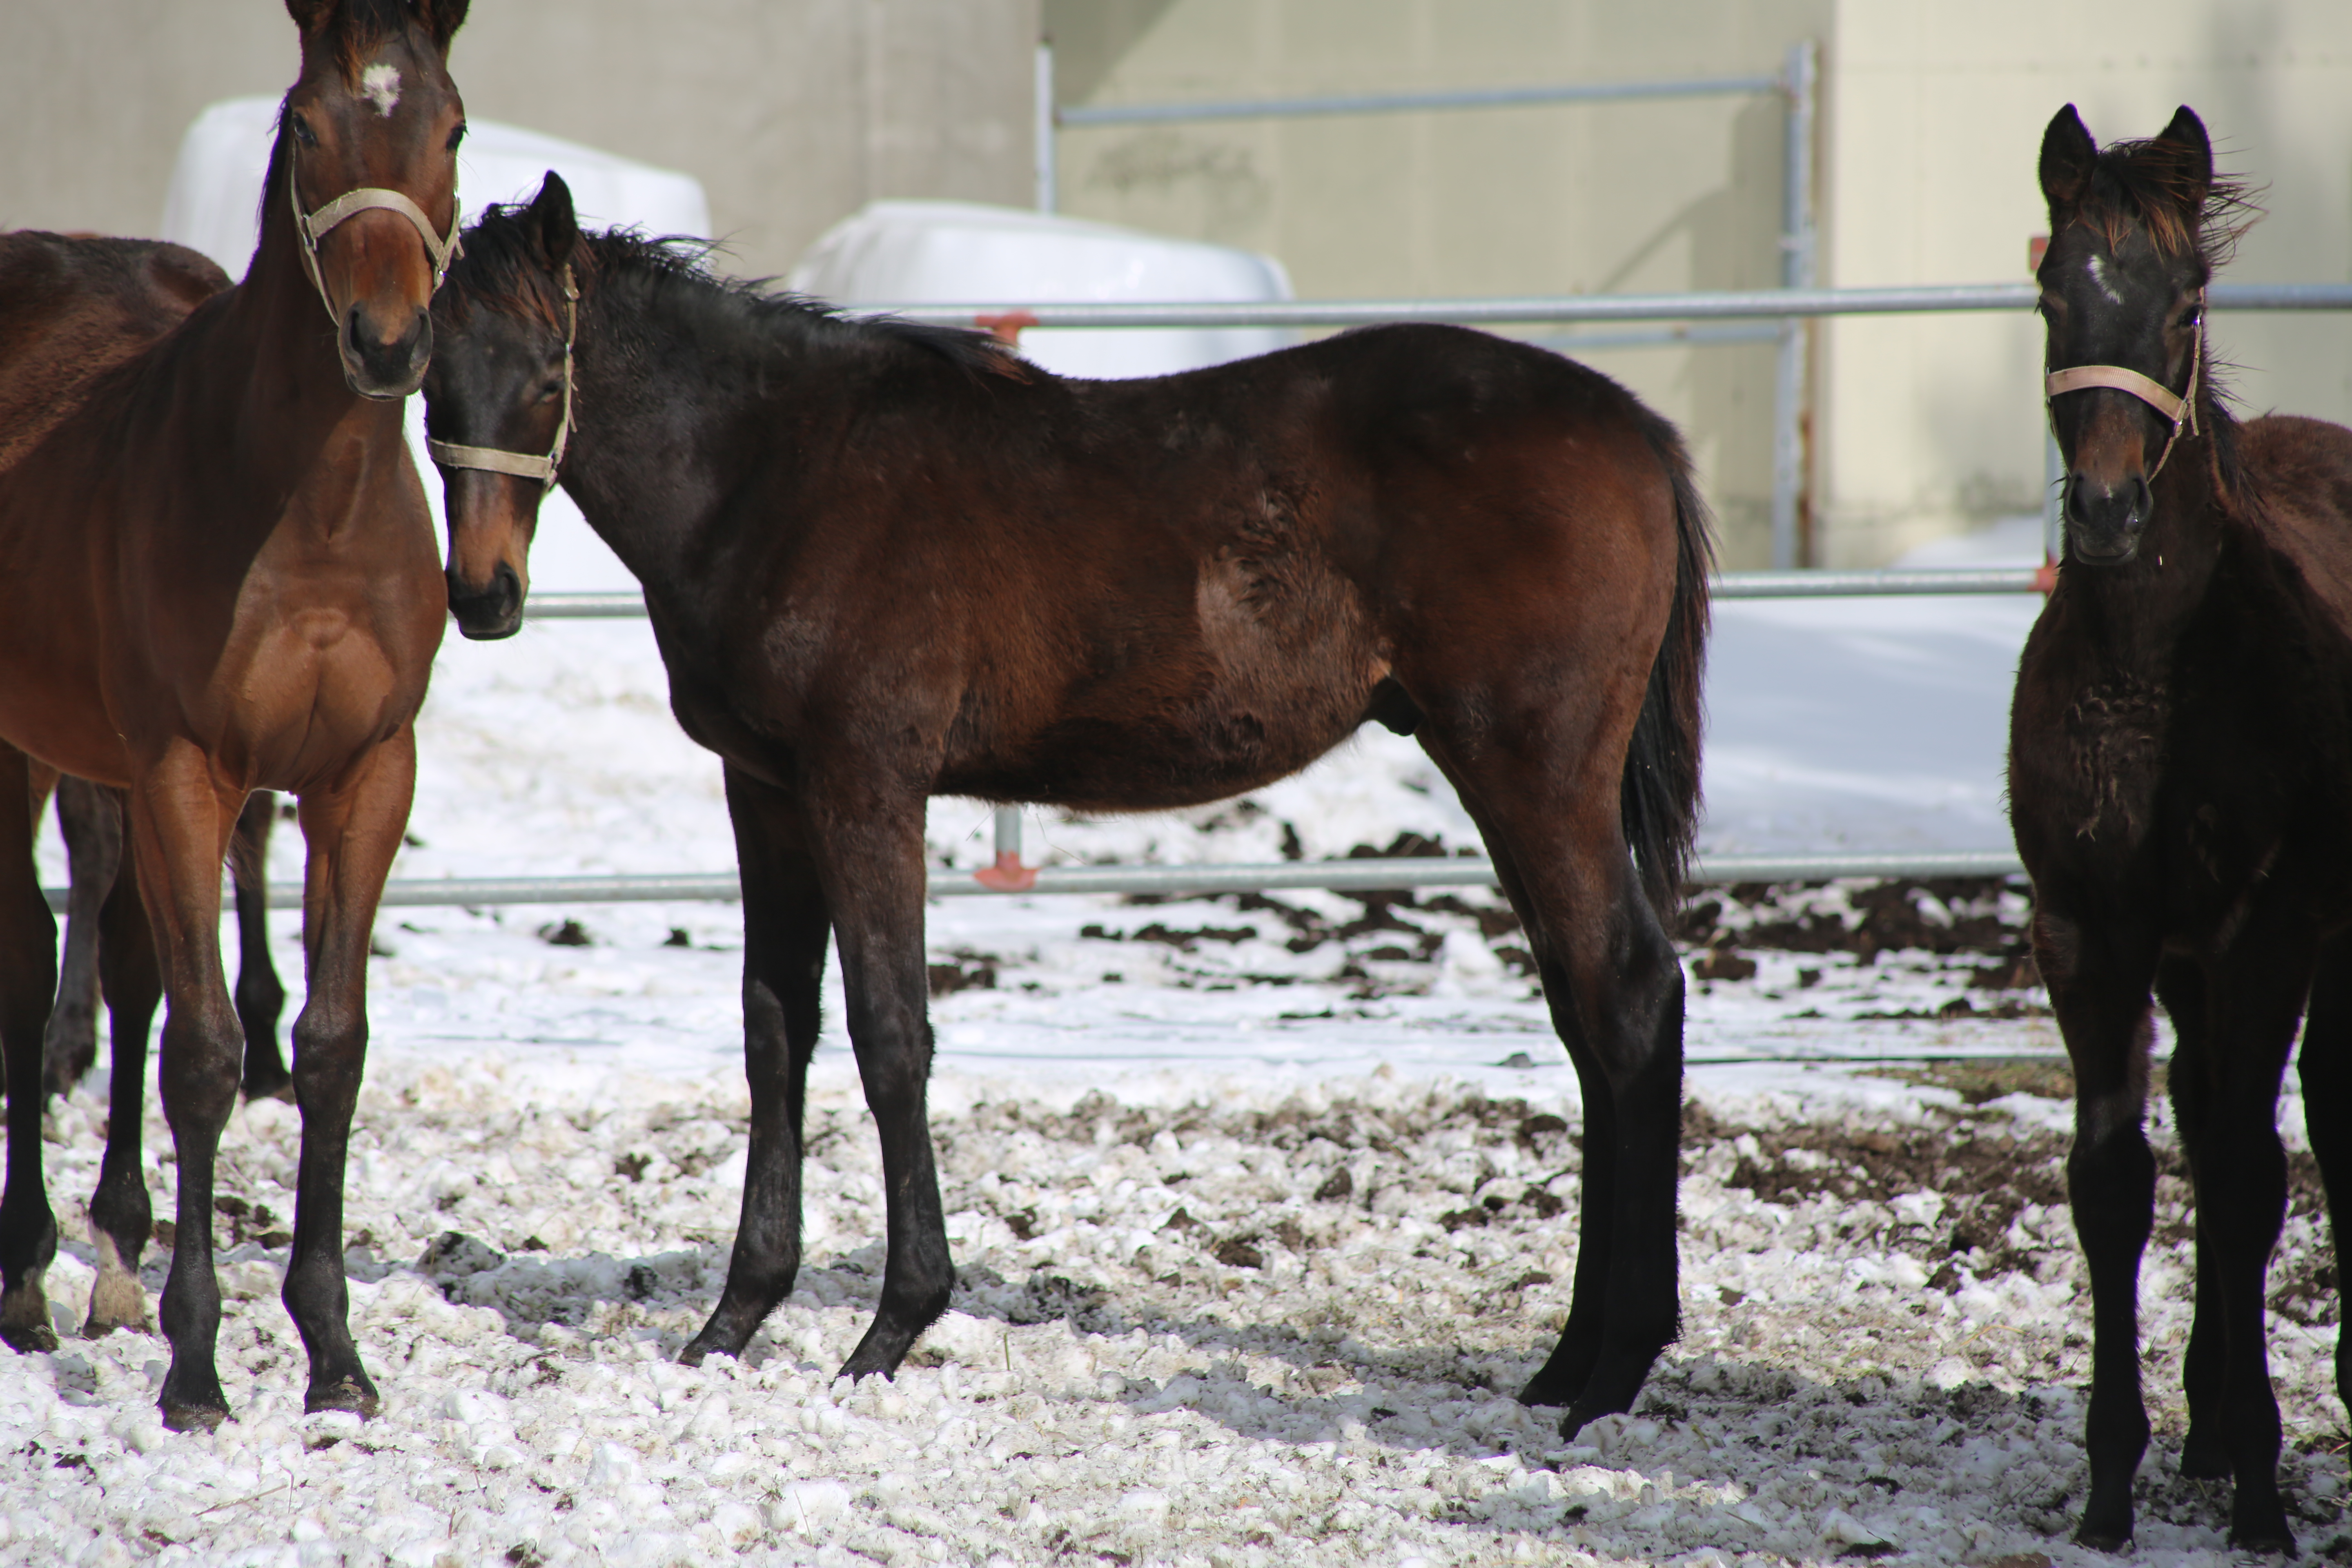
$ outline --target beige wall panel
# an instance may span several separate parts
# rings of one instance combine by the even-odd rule
[[[1326,298],[1665,290],[1775,286],[1779,281],[1783,108],[1775,94],[1614,105],[1068,130],[1058,140],[1064,210],[1267,251],[1286,262],[1302,296]],[[1688,0],[1646,6],[1534,0],[1046,0],[1062,102],[1115,103],[1777,73],[1790,42],[1821,31],[1830,4]],[[1763,564],[1768,550],[1772,349],[1712,347],[1579,352],[1684,425],[1738,564]]]
[[[2027,237],[2048,227],[2033,173],[2042,128],[2063,102],[2074,101],[2101,140],[2155,134],[2182,101],[2197,109],[2216,138],[2223,167],[2268,182],[2267,217],[2246,237],[2227,280],[2352,280],[2352,7],[2338,4],[2136,4],[2125,28],[2105,9],[1998,0],[1959,7],[1912,0],[1862,0],[1841,6],[1831,58],[1823,281],[1847,286],[2023,279]],[[1850,320],[1823,327],[1817,476],[1828,564],[1875,564],[1924,538],[2004,511],[2037,510],[2042,486],[2039,323],[2020,316]],[[2242,368],[2231,378],[2251,413],[2275,407],[2352,423],[2352,321],[2342,314],[2285,315],[2216,314],[2214,346]]]
[[[695,174],[707,185],[716,226],[742,271],[781,273],[824,227],[876,196],[938,196],[1027,205],[1031,201],[1032,51],[1038,29],[1037,0],[478,0],[452,50],[451,69],[473,111]],[[295,29],[275,0],[9,0],[0,10],[0,100],[11,111],[0,136],[0,224],[142,234],[156,227],[180,135],[204,105],[226,97],[282,91],[296,72]]]

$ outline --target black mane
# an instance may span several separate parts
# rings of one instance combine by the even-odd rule
[[[772,279],[727,278],[711,270],[715,243],[688,237],[649,237],[632,228],[583,234],[572,259],[584,293],[593,287],[617,288],[639,296],[646,310],[683,325],[703,342],[738,359],[761,348],[786,352],[813,345],[920,351],[972,375],[1029,380],[1037,373],[1005,345],[978,331],[912,322],[887,316],[856,318],[824,301],[776,289]],[[492,206],[463,237],[464,253],[448,273],[449,306],[459,323],[475,306],[536,318],[560,330],[562,302],[549,282],[549,263],[524,204]]]

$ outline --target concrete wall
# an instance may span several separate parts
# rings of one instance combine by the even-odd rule
[[[2352,279],[2352,7],[2336,0],[2146,0],[2128,14],[2025,0],[1658,0],[1638,6],[1591,0],[1044,0],[1063,102],[1152,101],[1771,72],[1800,37],[1822,45],[1820,281],[1840,286],[2022,279],[2027,237],[2045,227],[2032,171],[2042,125],[2071,99],[2102,138],[2153,134],[2182,100],[2204,112],[2230,166],[2270,181],[2270,217],[2244,241],[2233,279]],[[1305,297],[1714,289],[1777,284],[1782,109],[1758,98],[1345,119],[1066,130],[1059,140],[1066,210],[1274,251]],[[1816,330],[1811,556],[1825,564],[1874,564],[1928,537],[2039,506],[2042,482],[2038,326],[2022,315],[1829,321]],[[1766,563],[1772,351],[1764,347],[1583,353],[1686,426],[1724,524],[1728,564]],[[2352,422],[2352,321],[2339,316],[2221,318],[2214,335],[2247,402]]]
[[[824,226],[877,196],[935,196],[1027,205],[1032,201],[1033,46],[1038,31],[1037,0],[478,0],[452,50],[451,69],[471,111],[693,174],[706,184],[717,226],[744,272],[782,273]],[[6,0],[0,22],[0,225],[134,233],[154,230],[180,135],[202,106],[225,97],[282,91],[296,73],[296,30],[276,0]]]
[[[2071,100],[2101,141],[2154,135],[2184,101],[2205,119],[2225,168],[2268,182],[2267,216],[2243,240],[2227,280],[2352,280],[2352,8],[2332,0],[2139,0],[2122,26],[2109,10],[2025,0],[1977,0],[1963,8],[1920,0],[1847,0],[1830,44],[1823,280],[1849,286],[2025,279],[2027,238],[2049,226],[2033,174],[2040,137],[2052,114]],[[1872,564],[1929,535],[1998,511],[2038,510],[2042,488],[2041,330],[2030,317],[1853,320],[1824,325],[1820,341],[1816,476],[1826,563]],[[2250,414],[2277,408],[2352,424],[2352,317],[2215,314],[2210,337]]]
[[[1675,290],[1777,286],[1784,111],[1775,94],[1639,103],[1284,121],[1067,129],[1058,138],[1064,211],[1266,250],[1284,260],[1302,298]],[[1045,0],[1061,102],[1112,103],[1777,73],[1790,43],[1825,30],[1831,0],[1657,0],[1642,6],[1587,0]],[[1576,352],[1635,389],[1686,428],[1738,564],[1763,564],[1768,549],[1773,349],[1752,346]]]

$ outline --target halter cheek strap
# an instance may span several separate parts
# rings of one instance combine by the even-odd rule
[[[2189,374],[2185,393],[2179,395],[2137,371],[2113,365],[2083,365],[2048,373],[2045,377],[2045,405],[2058,395],[2103,386],[2128,393],[2153,406],[2171,423],[2171,430],[2160,457],[2147,477],[2150,482],[2160,473],[2185,426],[2191,434],[2197,433],[2195,403],[2202,360],[2202,341],[2207,306],[2205,290],[2200,289]]]
[[[387,188],[362,187],[345,193],[311,213],[303,212],[293,163],[289,160],[286,176],[303,267],[339,331],[341,321],[323,282],[318,258],[319,243],[330,231],[361,212],[373,209],[390,210],[406,218],[416,230],[432,262],[435,291],[439,288],[451,263],[463,252],[458,235],[463,210],[453,182],[452,216],[446,236],[436,230],[422,209],[407,195]]]
[[[574,355],[578,291],[571,266],[567,263],[557,275],[567,304],[562,397],[562,418],[550,453],[542,456],[432,440],[426,442],[431,458],[443,468],[476,469],[541,480],[543,492],[554,486],[573,426]]]

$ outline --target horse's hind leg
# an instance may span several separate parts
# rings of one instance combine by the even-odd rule
[[[954,1282],[928,1120],[927,1089],[932,1057],[923,936],[923,797],[887,788],[885,782],[911,771],[900,757],[827,757],[827,773],[803,794],[810,844],[835,926],[843,972],[847,1025],[866,1100],[879,1135],[887,1203],[885,1275],[875,1320],[841,1370],[843,1375],[893,1374],[919,1333],[946,1310]]]
[[[730,767],[726,773],[729,804],[737,838],[745,924],[743,994],[746,1073],[753,1107],[740,1221],[723,1294],[703,1331],[681,1352],[681,1362],[697,1365],[709,1352],[736,1356],[793,1286],[801,1256],[803,1121],[807,1067],[819,1037],[821,984],[830,926],[798,807],[782,795]]]
[[[118,880],[122,851],[121,818],[117,791],[65,774],[59,778],[56,794],[57,816],[68,849],[69,897],[58,997],[47,1027],[44,1050],[45,1078],[50,1094],[67,1094],[88,1072],[95,1060],[95,1027],[100,992],[100,933],[101,907]]]
[[[2329,1206],[2331,1237],[2339,1280],[2339,1325],[2335,1370],[2340,1402],[2352,1413],[2352,1328],[2341,1322],[2342,1281],[2347,1272],[2347,1242],[2352,1239],[2352,933],[2338,937],[2321,950],[2298,1061],[2298,1072],[2305,1100],[2306,1132],[2319,1167]]]
[[[83,1332],[93,1339],[117,1327],[144,1328],[148,1317],[138,1267],[152,1225],[151,1200],[145,1184],[142,1154],[148,1038],[162,984],[151,928],[135,871],[119,876],[100,915],[100,978],[110,1016],[110,1060],[108,1137],[89,1215],[99,1267]]]
[[[46,1099],[42,1066],[45,1027],[56,984],[55,922],[38,882],[29,823],[20,816],[12,824],[0,825],[0,1052],[5,1059],[7,1141],[5,1194],[0,1194],[0,1339],[20,1351],[54,1350],[57,1341],[44,1289],[44,1275],[57,1250],[57,1228],[46,1191],[42,1157],[42,1120]],[[26,753],[0,742],[0,801],[29,801],[32,781]]]
[[[1671,942],[1640,887],[1622,830],[1619,810],[1622,747],[1604,743],[1612,727],[1596,712],[1582,725],[1530,718],[1507,741],[1468,734],[1437,708],[1425,743],[1480,824],[1498,865],[1513,867],[1508,891],[1527,927],[1556,1027],[1579,1071],[1587,1120],[1582,1234],[1569,1323],[1552,1356],[1523,1398],[1573,1400],[1560,1429],[1570,1436],[1593,1418],[1630,1409],[1655,1358],[1677,1333],[1677,1260],[1675,1225],[1683,1061],[1683,973]]]
[[[236,823],[229,859],[239,933],[239,968],[234,992],[235,1005],[246,1038],[241,1090],[247,1100],[263,1098],[294,1099],[291,1080],[276,1034],[287,994],[270,952],[268,911],[268,846],[278,808],[278,797],[273,791],[260,790],[249,795]]]

